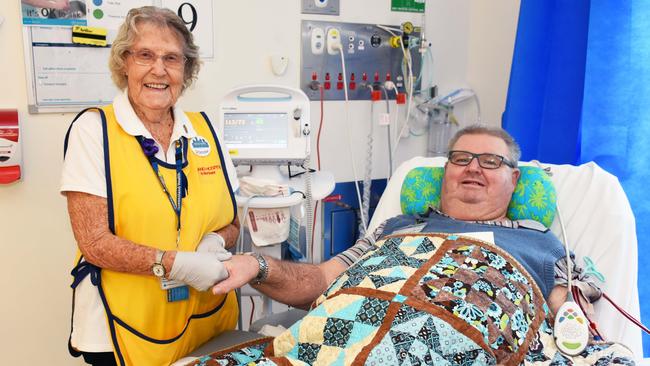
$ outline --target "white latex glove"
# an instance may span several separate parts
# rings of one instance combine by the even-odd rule
[[[220,261],[228,260],[232,257],[232,253],[225,249],[225,240],[221,235],[211,232],[204,235],[196,250],[198,252],[209,252],[214,253],[218,255]]]
[[[178,251],[170,272],[169,278],[173,280],[177,280],[189,285],[200,291],[205,291],[217,283],[229,277],[228,272],[219,259],[217,254],[210,252],[188,252]]]

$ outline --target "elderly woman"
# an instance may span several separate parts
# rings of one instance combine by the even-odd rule
[[[181,94],[195,79],[199,69],[198,49],[183,22],[172,11],[153,7],[142,7],[129,12],[112,46],[110,64],[113,80],[123,92],[116,97],[112,105],[87,110],[77,116],[66,137],[66,153],[62,176],[61,192],[66,195],[70,220],[79,251],[73,272],[73,314],[70,350],[74,356],[83,355],[88,364],[167,365],[222,331],[234,328],[239,316],[235,293],[217,296],[205,290],[229,275],[221,262],[231,257],[225,249],[234,245],[238,232],[233,191],[238,185],[234,168],[227,154],[223,153],[216,135],[205,114],[185,112],[175,105]]]

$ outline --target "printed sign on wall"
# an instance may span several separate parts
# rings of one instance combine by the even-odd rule
[[[425,0],[391,0],[391,11],[393,11],[423,13],[425,9]]]

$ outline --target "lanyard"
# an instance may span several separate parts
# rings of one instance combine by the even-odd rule
[[[177,217],[177,237],[176,244],[178,248],[180,242],[181,224],[181,220],[182,198],[187,195],[188,185],[187,179],[182,169],[183,161],[183,149],[185,138],[183,137],[175,142],[175,159],[176,181],[176,200],[175,202],[166,185],[163,177],[159,170],[157,161],[154,156],[149,156],[148,158],[153,170],[157,176],[162,189],[166,195]]]

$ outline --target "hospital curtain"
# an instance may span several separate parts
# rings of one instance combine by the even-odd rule
[[[522,0],[506,107],[503,117],[503,126],[522,144],[522,160],[538,159],[545,162],[579,164],[593,160],[604,169],[618,177],[628,197],[636,218],[639,247],[639,285],[642,319],[644,323],[650,323],[650,237],[650,195],[645,187],[650,181],[650,0],[600,1],[576,0]],[[650,357],[650,337],[644,335],[644,357]]]

